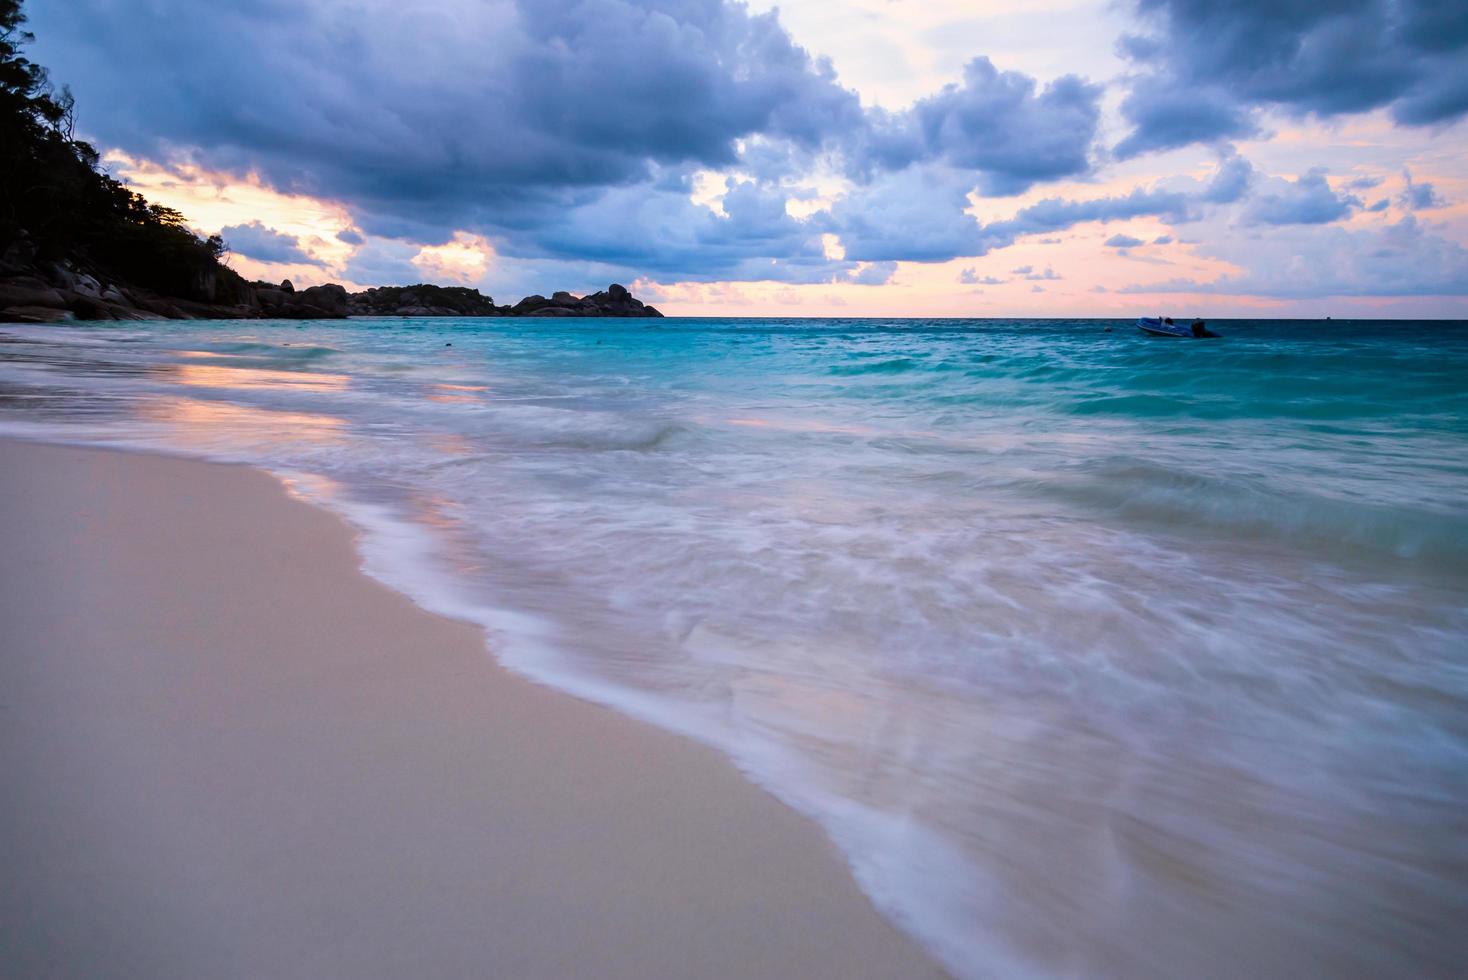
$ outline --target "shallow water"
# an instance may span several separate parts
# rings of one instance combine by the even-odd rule
[[[329,323],[202,323],[81,327],[0,327],[0,431],[43,439],[143,447],[263,465],[363,527],[367,569],[430,607],[484,624],[496,655],[514,669],[720,746],[756,779],[825,825],[878,905],[962,976],[1454,976],[1468,949],[1468,525],[1468,324],[1224,322],[1212,343],[1150,339],[1100,321],[671,320],[652,321],[382,320]]]

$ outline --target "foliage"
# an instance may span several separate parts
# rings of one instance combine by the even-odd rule
[[[68,260],[163,294],[217,302],[237,302],[243,285],[239,277],[218,262],[226,247],[218,236],[202,239],[187,228],[182,213],[151,203],[103,171],[95,148],[74,136],[74,101],[68,89],[55,90],[43,68],[27,59],[21,51],[34,37],[25,30],[21,0],[0,0],[0,256],[14,255],[18,249],[40,262]]]

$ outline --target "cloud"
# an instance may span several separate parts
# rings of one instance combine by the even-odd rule
[[[1127,235],[1118,233],[1105,240],[1104,245],[1108,247],[1125,249],[1145,244],[1144,240]]]
[[[1384,211],[1389,207],[1390,203],[1389,199],[1383,198],[1374,202],[1370,205],[1364,208],[1365,211],[1374,213]]]
[[[1086,174],[1091,168],[1089,153],[1099,118],[1101,88],[1069,74],[1039,90],[1033,78],[1017,72],[998,70],[987,57],[979,57],[965,64],[962,83],[948,85],[934,95],[917,101],[910,109],[896,113],[874,112],[853,163],[857,173],[874,166],[896,170],[920,161],[933,161],[976,173],[983,193],[994,195],[1018,194],[1040,181]]]
[[[188,160],[221,172],[258,174],[269,186],[342,203],[358,234],[440,247],[460,232],[485,236],[501,256],[619,265],[628,272],[673,276],[777,277],[796,283],[878,275],[855,263],[922,260],[980,244],[966,209],[968,193],[1013,194],[1040,182],[1090,174],[1102,89],[1071,75],[1044,84],[973,57],[958,80],[898,113],[864,108],[829,65],[794,42],[777,17],[727,0],[244,0],[200,17],[190,0],[121,5],[109,0],[73,0],[32,11],[40,58],[79,93],[83,130],[98,142],[153,160]],[[845,265],[811,251],[822,228],[784,215],[784,199],[820,164],[860,184],[855,193],[876,215],[860,221],[854,203],[837,222],[853,251]],[[752,174],[762,199],[756,203],[728,193],[743,210],[726,221],[687,201],[695,171]],[[907,212],[891,195],[923,183],[926,200],[947,212],[924,221],[937,240],[875,226]]]
[[[1397,223],[1380,228],[1356,230],[1335,226],[1297,226],[1274,229],[1267,235],[1249,239],[1220,238],[1203,248],[1204,253],[1244,269],[1244,273],[1207,282],[1186,279],[1128,286],[1116,291],[1137,294],[1190,292],[1284,298],[1382,296],[1468,296],[1468,250],[1421,225],[1409,215]]]
[[[1323,170],[1315,169],[1299,176],[1294,182],[1272,178],[1268,184],[1268,192],[1257,194],[1246,211],[1246,219],[1251,222],[1273,225],[1304,224],[1321,224],[1337,221],[1349,216],[1353,208],[1362,207],[1361,200],[1352,195],[1338,194],[1330,188]]]
[[[343,270],[344,277],[356,283],[387,285],[404,285],[415,284],[422,281],[422,273],[412,262],[420,249],[415,245],[383,239],[371,239],[350,258]]]
[[[353,229],[347,228],[337,233],[337,239],[342,242],[351,245],[363,245],[366,239],[359,233]]]
[[[1081,201],[1072,201],[1059,198],[1044,199],[1019,211],[1013,218],[994,222],[984,227],[984,239],[993,247],[1010,243],[1021,235],[1063,230],[1079,223],[1094,221],[1102,223],[1145,216],[1161,216],[1174,221],[1188,220],[1196,204],[1196,198],[1183,193],[1169,190],[1138,188],[1123,196],[1110,196]]]
[[[896,261],[868,263],[849,274],[845,281],[858,285],[886,285],[896,273],[898,265]]]
[[[1122,113],[1134,126],[1133,131],[1114,148],[1117,159],[1128,159],[1146,152],[1166,150],[1194,143],[1246,138],[1257,134],[1258,127],[1249,109],[1233,102],[1228,95],[1218,90],[1195,87],[1182,88],[1171,85],[1155,77],[1148,77],[1137,82],[1122,104]]]
[[[653,182],[669,169],[728,166],[738,161],[740,141],[755,134],[810,149],[864,124],[857,96],[837,83],[831,68],[794,44],[774,14],[751,14],[743,5],[705,0],[460,0],[440,3],[427,0],[251,0],[200,17],[189,0],[123,5],[103,0],[40,5],[32,14],[40,52],[79,95],[85,130],[104,143],[159,160],[185,154],[222,171],[258,173],[272,185],[345,202],[365,232],[441,243],[458,227],[509,229],[543,222],[607,189]]]
[[[1207,183],[1191,178],[1177,178],[1148,187],[1138,187],[1124,195],[1078,200],[1047,197],[1023,208],[1009,218],[982,224],[967,213],[972,175],[942,167],[916,167],[876,178],[836,201],[828,213],[818,212],[814,221],[823,233],[836,234],[845,249],[846,260],[939,262],[961,257],[978,257],[1011,245],[1021,237],[1059,232],[1079,224],[1152,217],[1171,222],[1191,222],[1220,198],[1232,200],[1252,184],[1253,168],[1240,157],[1225,157]],[[1012,274],[1025,275],[1033,272],[1033,266],[1023,266]]]
[[[321,264],[319,260],[304,252],[297,238],[268,227],[257,220],[242,224],[232,225],[222,228],[220,234],[234,253],[263,262],[278,263]]]
[[[1459,5],[1435,0],[1242,0],[1225,4],[1204,0],[1133,0],[1151,33],[1124,37],[1119,51],[1146,71],[1134,78],[1121,110],[1134,129],[1116,148],[1120,156],[1247,135],[1253,131],[1252,114],[1258,108],[1276,108],[1294,115],[1336,116],[1387,107],[1398,124],[1431,126],[1468,115],[1468,21]]]
[[[632,270],[644,275],[679,281],[777,280],[795,283],[831,282],[850,275],[860,262],[891,262],[905,257],[905,248],[867,249],[856,226],[841,229],[844,259],[828,258],[822,235],[832,229],[820,215],[808,220],[795,219],[786,208],[786,194],[778,186],[752,181],[728,181],[721,202],[723,214],[693,202],[679,189],[654,189],[639,185],[609,189],[583,204],[564,210],[554,222],[528,224],[496,246],[499,254],[518,258],[584,260]]]
[[[1438,195],[1432,183],[1415,181],[1410,169],[1404,169],[1403,174],[1406,187],[1398,199],[1402,207],[1411,211],[1426,210],[1444,207],[1447,202]]]
[[[1153,239],[1152,244],[1161,245],[1171,244],[1174,240],[1170,235],[1159,235]]]
[[[942,261],[961,256],[977,256],[989,251],[979,224],[967,211],[974,176],[940,166],[916,166],[878,176],[867,183],[857,185],[815,218],[822,231],[836,234],[844,247],[846,259],[861,261]]]
[[[1034,281],[1057,281],[1063,278],[1051,268],[1047,266],[1043,272],[1039,273],[1032,272],[1025,275],[1024,279]]]
[[[1255,179],[1255,171],[1250,162],[1230,149],[1221,156],[1219,166],[1203,194],[1203,199],[1209,203],[1228,204],[1240,200],[1248,191]]]

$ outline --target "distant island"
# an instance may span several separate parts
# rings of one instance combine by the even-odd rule
[[[0,0],[0,322],[225,318],[341,318],[349,316],[423,316],[660,317],[660,312],[636,299],[620,284],[581,298],[567,292],[530,296],[512,305],[499,306],[476,289],[425,284],[380,287],[353,293],[334,283],[296,290],[288,280],[278,284],[248,281],[222,262],[229,245],[218,235],[201,238],[188,228],[180,211],[147,201],[101,169],[98,150],[74,136],[75,102],[67,89],[54,90],[43,68],[24,57],[20,49],[33,38],[21,28],[24,20],[18,0]]]

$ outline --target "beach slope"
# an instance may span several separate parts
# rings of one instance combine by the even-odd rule
[[[914,945],[876,914],[818,828],[755,787],[714,751],[518,678],[492,663],[478,629],[436,617],[359,573],[348,528],[254,470],[166,458],[0,441],[0,780],[6,788],[0,810],[0,972],[7,976],[199,978],[541,977],[918,977],[942,975]]]

